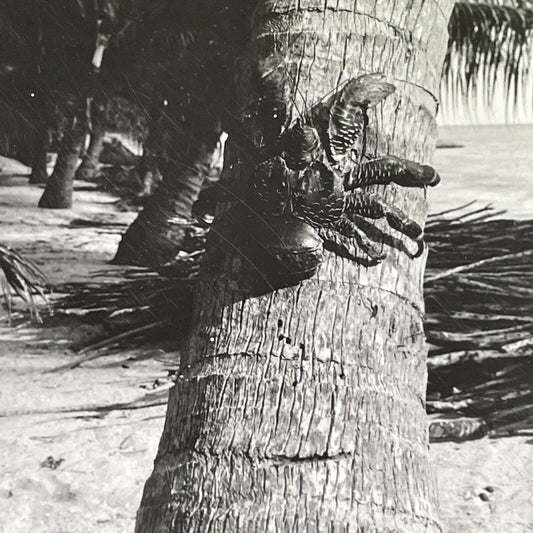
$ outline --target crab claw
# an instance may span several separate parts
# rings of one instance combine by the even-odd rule
[[[393,172],[393,181],[398,184],[405,187],[412,187],[435,186],[440,182],[440,177],[433,167],[426,165],[421,165],[415,162],[407,160],[394,158],[392,156],[388,156],[389,164],[395,168],[395,172]]]
[[[356,105],[367,107],[371,107],[375,106],[395,91],[395,86],[385,81],[385,76],[381,73],[377,73],[364,74],[356,78],[349,81],[343,89],[342,94],[342,98],[346,101]]]
[[[422,174],[425,181],[427,185],[433,187],[439,184],[441,180],[440,176],[434,168],[428,165],[422,165]]]
[[[411,259],[415,259],[420,257],[423,253],[425,249],[425,243],[423,239],[423,235],[418,238],[417,241],[418,247],[416,252],[411,256]]]
[[[382,184],[386,185],[393,182],[404,187],[415,187],[436,186],[440,181],[440,177],[433,167],[426,165],[422,165],[412,161],[388,155],[380,158],[369,161],[363,163],[346,176],[344,186],[347,191],[370,185],[378,184]]]

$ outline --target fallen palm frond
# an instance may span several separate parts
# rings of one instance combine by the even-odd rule
[[[9,319],[11,319],[13,304],[13,294],[17,295],[28,305],[32,318],[37,321],[41,322],[38,299],[40,297],[44,303],[49,303],[44,291],[47,284],[46,278],[36,265],[11,248],[0,244],[0,288],[2,291]]]
[[[114,353],[159,342],[172,341],[176,346],[185,339],[190,327],[193,300],[192,293],[199,266],[197,257],[201,250],[188,253],[180,253],[171,266],[163,265],[158,273],[147,269],[128,270],[122,273],[122,280],[102,283],[96,280],[92,282],[63,284],[57,290],[67,295],[56,303],[55,310],[56,318],[66,315],[75,316],[86,322],[105,325],[105,331],[87,342],[71,347],[82,357],[72,363],[66,364],[64,368],[70,368],[91,360]]]
[[[533,221],[515,221],[492,218],[502,214],[489,206],[480,208],[470,204],[430,217],[426,229],[426,239],[430,251],[425,285],[426,331],[430,349],[429,357],[428,412],[438,418],[431,423],[432,440],[461,440],[480,437],[488,432],[494,435],[533,428],[533,367],[531,360],[533,345]],[[184,340],[189,330],[194,286],[203,249],[199,238],[196,250],[181,253],[174,261],[155,272],[148,270],[129,271],[119,283],[100,283],[96,280],[90,283],[66,286],[61,290],[71,294],[57,304],[57,314],[73,314],[107,326],[105,333],[75,348],[81,357],[60,370],[114,353],[128,353],[132,347],[153,346],[155,342],[171,341],[174,347]]]
[[[489,206],[472,211],[472,205],[467,207],[430,217],[427,225],[426,236],[430,252],[426,274],[425,297],[427,318],[426,331],[430,349],[429,357],[428,412],[448,416],[435,421],[431,433],[433,440],[459,440],[479,437],[487,432],[497,435],[533,428],[533,241],[533,221],[518,221],[490,218],[498,213]]]

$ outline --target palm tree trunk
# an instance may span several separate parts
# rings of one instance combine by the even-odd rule
[[[391,250],[387,261],[369,269],[328,253],[313,279],[257,297],[248,297],[243,290],[246,282],[237,253],[206,274],[196,293],[193,327],[188,350],[181,362],[181,375],[171,391],[165,427],[152,474],[146,484],[137,520],[136,533],[203,531],[220,532],[310,531],[396,532],[415,533],[440,531],[436,510],[436,489],[428,458],[427,424],[425,411],[426,349],[423,332],[422,280],[425,261]],[[286,65],[296,65],[291,79],[297,86],[298,108],[321,99],[342,81],[366,72],[383,72],[398,90],[370,115],[367,153],[389,154],[424,162],[430,161],[436,141],[435,102],[447,40],[447,24],[453,1],[438,0],[397,4],[393,2],[260,0],[256,10],[247,60],[254,65],[277,50],[286,48]],[[390,186],[373,188],[420,223],[425,219],[426,204],[424,191]],[[225,172],[236,177],[253,173],[231,145],[226,151]],[[251,97],[247,64],[240,82],[244,106]]]
[[[82,161],[76,172],[75,179],[86,181],[92,181],[96,178],[99,167],[99,163],[100,157],[104,148],[105,128],[94,120],[89,145],[83,156]]]
[[[58,155],[52,176],[48,180],[45,190],[39,202],[38,206],[42,208],[62,209],[71,208],[73,200],[73,186],[74,176],[79,157],[86,134],[86,127],[85,114],[79,113],[70,119],[69,126],[59,144],[58,149]]]
[[[32,156],[32,166],[31,164],[32,171],[29,180],[29,184],[43,184],[48,181],[47,164],[47,157],[49,142],[49,131],[47,127],[40,126],[36,133]]]
[[[191,123],[190,130],[177,132],[173,122],[159,124],[151,129],[148,145],[148,157],[153,165],[157,167],[163,178],[153,195],[148,198],[142,211],[123,236],[114,259],[113,264],[127,264],[143,266],[154,266],[163,264],[173,259],[183,244],[187,234],[192,207],[198,196],[206,178],[212,175],[213,160],[221,130],[219,126],[210,122],[206,126],[203,120]],[[168,135],[160,135],[161,131]]]

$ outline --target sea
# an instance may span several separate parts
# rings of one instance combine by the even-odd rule
[[[438,186],[429,190],[430,214],[460,206],[476,199],[481,205],[492,204],[494,208],[506,211],[504,218],[519,219],[533,219],[533,125],[521,125],[439,126],[439,146],[434,157],[434,165],[443,180]]]

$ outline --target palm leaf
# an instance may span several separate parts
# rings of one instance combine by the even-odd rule
[[[139,106],[134,104],[131,100],[122,96],[110,95],[106,93],[98,95],[98,101],[93,101],[91,107],[91,113],[93,118],[102,123],[105,127],[106,132],[111,133],[121,133],[141,142],[146,139],[148,132],[148,118],[145,111]]]
[[[456,3],[450,20],[449,31],[450,36],[441,86],[441,98],[448,103],[447,108],[455,109],[464,102],[472,102],[481,98],[485,108],[490,110],[499,80],[503,81],[504,98],[516,108],[520,97],[525,99],[528,94],[527,86],[530,81],[533,37],[533,3],[529,0],[494,0],[486,3],[474,3],[460,2]]]
[[[9,318],[11,316],[13,301],[13,295],[19,296],[29,307],[32,318],[41,323],[36,296],[41,297],[44,302],[49,303],[43,289],[47,284],[47,279],[37,266],[14,250],[9,247],[0,244],[0,289],[3,294]]]

